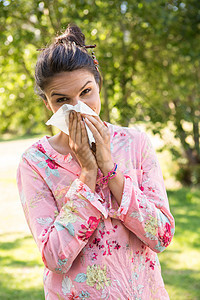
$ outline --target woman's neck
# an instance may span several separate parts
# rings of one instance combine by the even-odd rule
[[[54,136],[49,138],[48,140],[52,148],[59,153],[63,155],[68,155],[70,153],[75,161],[80,165],[76,156],[72,150],[71,149],[69,145],[69,136],[61,131],[59,133]]]
[[[68,153],[72,153],[72,151],[69,145],[69,136],[61,131],[59,133],[54,136],[50,137],[48,141],[52,147],[53,148],[59,153],[63,155],[67,155]]]

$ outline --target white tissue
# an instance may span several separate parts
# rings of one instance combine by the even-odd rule
[[[69,114],[72,110],[86,114],[96,116],[98,116],[90,107],[81,101],[78,101],[78,105],[77,103],[75,106],[67,104],[62,105],[57,112],[53,114],[51,118],[46,122],[46,125],[52,125],[58,128],[62,131],[68,135],[69,135]],[[85,122],[86,121],[84,121],[86,128],[86,129],[88,136],[90,147],[92,146],[92,142],[96,143],[95,142],[95,140],[91,131]]]

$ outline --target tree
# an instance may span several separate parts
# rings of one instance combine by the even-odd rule
[[[1,93],[0,112],[1,120],[0,129],[2,133],[10,131],[19,134],[40,132],[45,130],[45,122],[50,116],[43,104],[34,94],[34,67],[38,53],[36,49],[45,47],[60,30],[64,31],[68,23],[72,21],[82,28],[88,42],[97,44],[96,55],[100,63],[100,69],[103,75],[104,81],[102,92],[102,110],[100,116],[107,121],[125,126],[138,121],[143,121],[151,128],[153,132],[162,135],[162,128],[173,125],[174,134],[180,142],[181,147],[177,148],[173,145],[165,145],[172,151],[182,167],[179,176],[182,181],[195,183],[200,182],[200,173],[199,169],[200,159],[199,132],[199,56],[199,33],[200,5],[198,0],[168,1],[161,0],[155,1],[148,0],[138,1],[134,0],[120,1],[83,0],[77,1],[60,0],[28,1],[23,0],[13,1],[2,0],[0,4],[1,48],[0,62],[1,76]]]
[[[145,110],[145,114],[149,116],[151,121],[154,125],[152,128],[154,132],[162,133],[163,126],[173,125],[175,137],[179,140],[181,147],[177,148],[172,143],[164,146],[171,150],[180,165],[180,169],[177,175],[180,180],[185,183],[200,183],[200,158],[199,131],[200,111],[199,88],[200,71],[199,58],[200,48],[199,44],[200,30],[199,22],[200,18],[200,3],[197,1],[171,1],[162,12],[163,20],[163,26],[160,22],[153,25],[154,33],[151,47],[146,54],[154,59],[143,59],[142,66],[145,71],[143,74],[143,94],[149,98],[149,104],[143,97],[143,102]],[[148,22],[152,22],[152,17]]]

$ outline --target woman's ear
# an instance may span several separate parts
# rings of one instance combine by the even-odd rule
[[[97,83],[98,91],[100,95],[101,89],[101,88],[99,84],[100,83]]]
[[[44,99],[42,99],[44,103],[48,110],[52,111],[52,110],[48,102],[48,100]]]

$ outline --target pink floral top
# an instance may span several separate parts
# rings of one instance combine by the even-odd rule
[[[91,299],[127,299],[135,299],[139,300],[156,299],[164,300],[169,298],[162,279],[160,265],[156,254],[163,251],[170,244],[174,231],[174,220],[170,212],[166,192],[160,167],[155,152],[147,135],[133,128],[121,127],[107,123],[110,131],[112,159],[118,164],[118,168],[124,175],[124,188],[120,208],[107,185],[100,189],[97,185],[94,193],[88,186],[79,180],[81,169],[78,163],[72,158],[71,154],[61,155],[51,147],[46,136],[41,139],[25,151],[20,162],[17,173],[17,183],[23,208],[28,224],[41,253],[44,264],[44,281],[45,299],[53,300],[62,299],[78,299],[82,300]],[[97,179],[104,176],[99,169]]]

